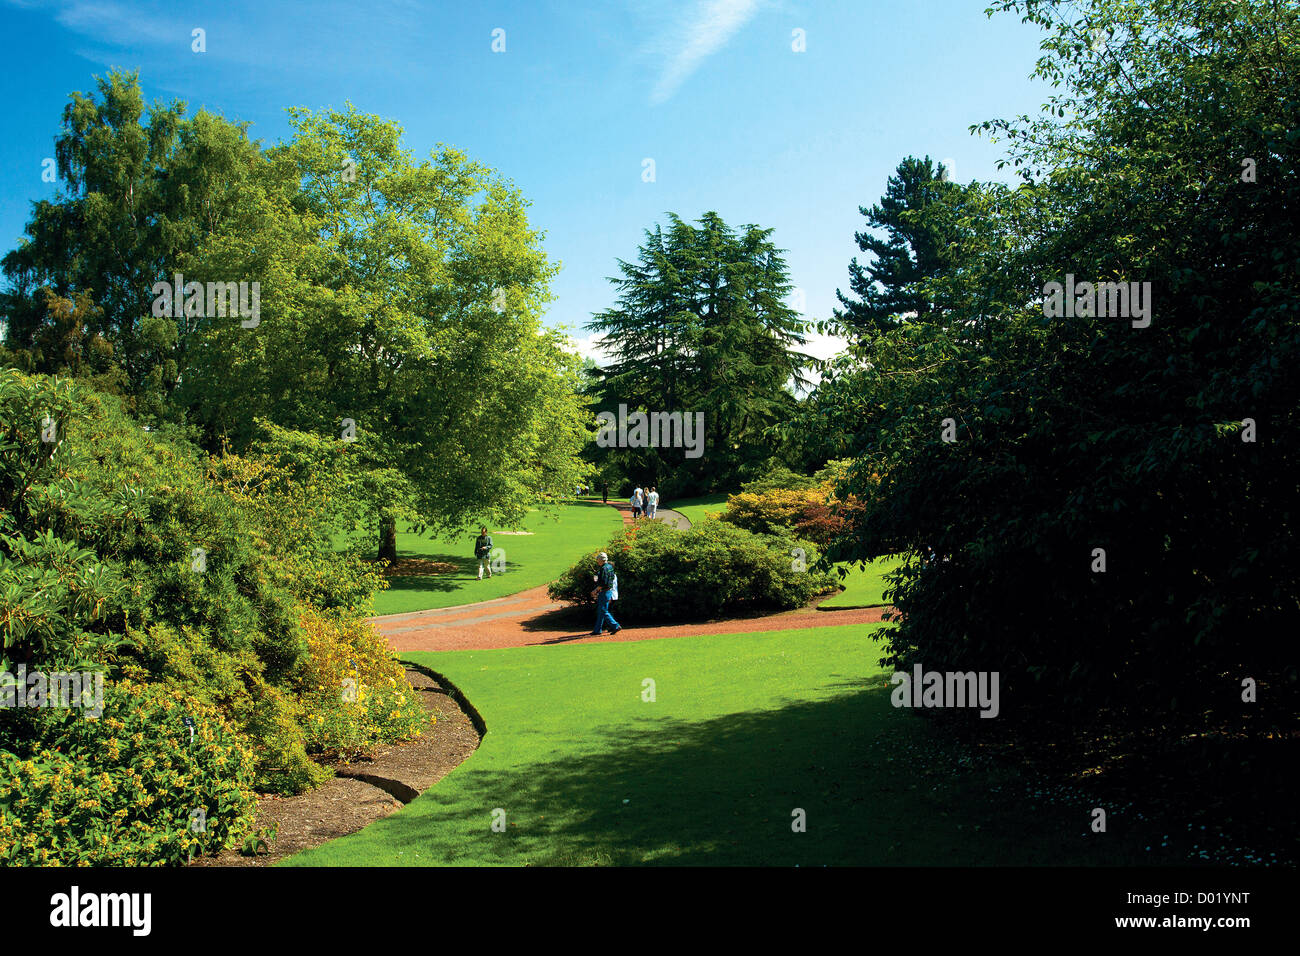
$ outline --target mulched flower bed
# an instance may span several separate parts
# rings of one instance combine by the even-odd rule
[[[439,682],[420,671],[408,667],[406,675],[434,720],[418,740],[380,747],[371,756],[332,766],[338,775],[313,791],[293,796],[264,795],[258,799],[256,827],[279,827],[268,851],[251,857],[233,849],[192,861],[191,866],[267,866],[293,854],[359,830],[396,811],[464,761],[478,746],[481,738],[469,716]]]

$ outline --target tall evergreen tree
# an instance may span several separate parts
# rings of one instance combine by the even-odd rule
[[[938,307],[920,283],[944,273],[954,265],[956,236],[947,218],[930,214],[935,205],[955,198],[963,188],[950,180],[948,171],[940,165],[936,167],[928,156],[924,159],[908,156],[899,165],[878,205],[859,208],[870,229],[854,233],[859,248],[873,257],[865,266],[855,257],[849,265],[851,298],[837,289],[837,297],[844,308],[835,311],[837,320],[851,336],[869,338],[897,325],[907,316],[924,320],[935,315]],[[883,238],[870,230],[884,230]]]
[[[786,262],[770,238],[772,231],[751,224],[732,230],[716,212],[707,212],[693,225],[670,213],[668,227],[649,230],[635,262],[619,261],[621,277],[610,279],[619,293],[615,306],[594,316],[590,328],[604,335],[609,360],[600,371],[600,407],[705,413],[706,451],[701,459],[685,462],[679,450],[651,449],[627,452],[628,467],[662,483],[672,479],[677,490],[726,484],[740,471],[770,456],[765,430],[789,415],[794,404],[789,385],[805,385],[812,359],[797,350],[805,344],[805,322],[784,302],[791,289]]]

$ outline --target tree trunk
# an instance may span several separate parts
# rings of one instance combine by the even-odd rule
[[[395,517],[387,513],[381,513],[379,520],[379,543],[377,559],[386,560],[394,564],[397,560],[396,529]]]

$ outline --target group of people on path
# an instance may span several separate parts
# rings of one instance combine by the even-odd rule
[[[638,485],[629,500],[632,508],[634,521],[643,516],[650,519],[655,519],[660,498],[657,488],[652,487],[644,490]]]

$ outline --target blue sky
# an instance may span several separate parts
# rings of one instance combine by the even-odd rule
[[[6,117],[0,160],[9,174],[0,197],[0,249],[16,245],[33,200],[54,194],[40,176],[70,91],[88,91],[110,67],[139,68],[147,100],[178,98],[253,123],[252,134],[269,144],[287,135],[286,106],[355,106],[400,121],[411,150],[423,156],[439,142],[454,144],[513,179],[532,202],[531,217],[551,257],[563,263],[547,322],[569,327],[580,340],[589,314],[609,306],[616,258],[633,258],[644,230],[672,211],[692,220],[711,208],[733,225],[751,222],[774,229],[811,318],[829,315],[856,249],[852,233],[863,225],[857,206],[877,201],[893,168],[908,153],[952,160],[960,180],[1007,178],[993,167],[1003,148],[967,132],[973,122],[1036,112],[1047,91],[1027,78],[1038,54],[1039,32],[1010,15],[984,16],[984,0],[537,0],[522,2],[161,2],[0,0],[0,37]],[[206,53],[191,51],[194,28],[206,30]],[[505,30],[505,52],[492,52],[495,29]],[[655,182],[643,181],[643,160],[654,159]],[[794,52],[794,30],[803,30],[806,50]]]

